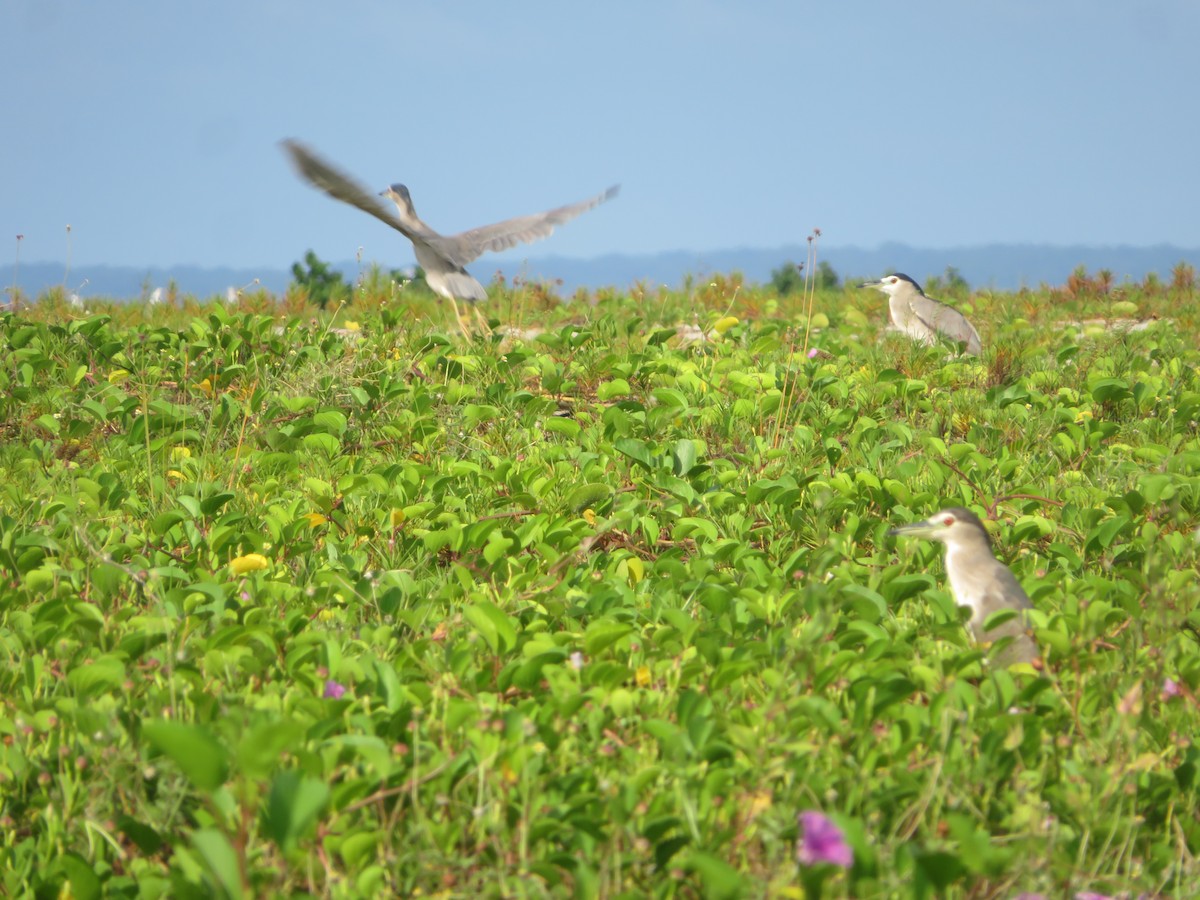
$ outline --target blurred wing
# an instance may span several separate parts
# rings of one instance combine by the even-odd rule
[[[473,229],[459,234],[430,241],[434,246],[456,265],[464,266],[484,253],[504,250],[522,243],[526,243],[546,238],[552,233],[555,227],[564,223],[614,197],[618,192],[620,186],[613,186],[604,192],[584,201],[543,212],[510,219],[502,222]]]
[[[379,219],[411,239],[415,236],[406,225],[381,201],[347,175],[316,155],[304,145],[292,139],[282,140],[282,146],[289,156],[299,175],[315,187],[333,198],[357,208]]]

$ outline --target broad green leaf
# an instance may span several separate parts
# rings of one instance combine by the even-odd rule
[[[329,789],[325,782],[290,769],[277,774],[271,785],[267,801],[265,826],[272,839],[286,854],[294,847],[297,841],[315,821],[329,799]]]
[[[504,654],[516,648],[517,634],[507,614],[489,601],[484,600],[463,609],[464,615],[483,637],[492,651],[497,654]]]
[[[621,639],[632,632],[632,627],[625,623],[602,619],[594,622],[588,626],[584,635],[584,652],[589,656],[595,656],[607,649]]]
[[[241,898],[245,895],[237,856],[227,837],[216,829],[206,828],[191,832],[191,842],[204,862],[209,873],[216,885],[231,898]]]
[[[142,735],[155,748],[173,761],[195,787],[203,791],[213,791],[225,782],[228,771],[228,753],[207,728],[169,720],[151,720],[143,722]]]

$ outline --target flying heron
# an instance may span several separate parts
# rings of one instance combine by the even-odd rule
[[[896,273],[875,281],[864,282],[858,287],[871,287],[889,296],[889,317],[893,326],[910,337],[929,345],[935,344],[939,335],[964,344],[966,352],[978,356],[981,352],[981,343],[977,331],[961,313],[949,306],[926,296],[920,286],[910,277],[901,273]]]
[[[979,643],[991,643],[1003,638],[1011,638],[1011,642],[996,654],[995,661],[1005,666],[1021,662],[1030,663],[1038,658],[1038,650],[1029,634],[1025,612],[1033,607],[1026,593],[1009,568],[994,557],[987,532],[981,520],[967,508],[955,507],[941,511],[924,521],[892,528],[888,534],[921,537],[945,544],[945,569],[956,604],[972,611],[967,625]],[[1017,615],[989,628],[985,627],[989,617],[1002,610],[1015,610]]]
[[[395,201],[395,213],[353,179],[297,141],[288,139],[281,142],[301,177],[330,196],[366,212],[396,229],[412,242],[417,263],[424,269],[426,282],[435,293],[450,300],[461,329],[464,324],[457,305],[457,298],[473,302],[487,299],[486,289],[464,267],[485,252],[505,250],[516,245],[546,238],[556,227],[599,205],[617,194],[620,186],[615,186],[587,200],[538,213],[513,218],[453,235],[441,235],[418,217],[408,190],[403,184],[393,184],[379,194]]]

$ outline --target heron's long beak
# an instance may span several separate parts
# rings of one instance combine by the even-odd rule
[[[938,530],[938,526],[926,521],[897,526],[889,529],[888,534],[896,536],[917,537],[923,537],[928,538],[933,536]]]
[[[864,282],[858,285],[859,288],[874,288],[878,289],[882,287],[882,281],[877,280],[873,281]]]

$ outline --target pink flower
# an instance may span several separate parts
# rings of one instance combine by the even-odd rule
[[[1179,684],[1173,679],[1169,678],[1165,678],[1161,690],[1161,699],[1165,701],[1182,694],[1182,690]]]
[[[1108,895],[1087,891],[1082,892],[1078,892],[1074,894],[1074,900],[1114,900]]]
[[[853,853],[840,828],[820,811],[802,811],[798,818],[803,832],[797,843],[796,857],[800,864],[808,866],[825,863],[847,868],[853,864]]]
[[[346,692],[346,687],[335,680],[326,680],[324,688],[323,697],[327,699],[341,699]]]
[[[808,351],[807,356],[810,359],[816,358],[819,352],[818,348],[813,348]]]
[[[584,659],[583,655],[580,651],[576,651],[570,654],[569,661],[570,666],[577,671],[581,670],[584,665]]]

